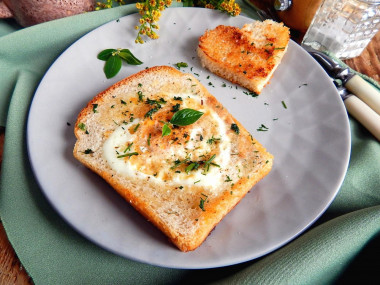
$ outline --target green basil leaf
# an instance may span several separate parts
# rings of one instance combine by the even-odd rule
[[[100,60],[107,61],[110,57],[111,56],[113,55],[111,54],[117,51],[116,49],[106,49],[102,51],[97,55],[97,58]]]
[[[129,49],[122,49],[119,53],[118,55],[128,63],[128,64],[133,65],[140,65],[144,62],[142,62],[138,59],[131,53]]]
[[[179,126],[186,126],[194,123],[205,113],[192,109],[188,108],[177,111],[175,114],[174,114],[170,121],[171,124]]]
[[[109,57],[105,64],[104,68],[104,72],[107,78],[108,79],[114,77],[120,70],[122,65],[122,61],[119,56],[113,56]]]
[[[162,129],[162,137],[169,135],[171,133],[171,129],[168,124],[164,124],[163,128]]]

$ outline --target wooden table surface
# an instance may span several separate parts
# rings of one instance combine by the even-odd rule
[[[26,272],[17,257],[12,247],[7,238],[7,237],[1,221],[0,224],[0,284],[34,284]],[[379,32],[359,57],[354,58],[345,61],[349,66],[358,71],[371,77],[380,83],[380,32]],[[5,133],[5,129],[0,126],[0,167],[1,167],[3,148]]]

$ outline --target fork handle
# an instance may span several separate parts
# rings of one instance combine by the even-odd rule
[[[362,78],[357,75],[355,75],[347,81],[345,85],[345,86],[348,90],[359,98],[364,102],[378,114],[380,115],[380,93],[377,89]]]
[[[365,103],[360,99],[353,94],[343,101],[349,114],[353,117],[358,121],[380,141],[380,115],[378,114]]]

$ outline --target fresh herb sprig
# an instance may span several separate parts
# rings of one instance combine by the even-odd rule
[[[140,65],[143,63],[139,59],[135,57],[129,49],[106,49],[102,51],[97,55],[97,59],[105,61],[104,70],[105,76],[106,74],[107,79],[114,77],[120,70],[122,66],[122,62],[123,60],[127,63],[131,65]]]
[[[174,114],[170,121],[164,124],[162,131],[162,137],[169,135],[170,135],[171,131],[170,125],[181,126],[186,126],[195,123],[204,113],[193,109],[187,108],[185,108],[174,113]]]

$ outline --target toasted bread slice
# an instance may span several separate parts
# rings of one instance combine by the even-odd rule
[[[288,28],[281,23],[278,23],[271,20],[265,20],[264,22],[254,21],[253,23],[244,25],[242,29],[235,27],[221,25],[212,30],[208,30],[200,37],[197,51],[203,66],[207,68],[212,72],[232,82],[240,85],[260,95],[262,90],[269,81],[282,59],[287,49],[290,37]]]
[[[79,161],[102,177],[138,211],[163,232],[182,251],[194,250],[203,242],[212,230],[231,209],[246,195],[249,190],[271,170],[273,158],[221,104],[194,77],[167,66],[159,66],[144,70],[117,83],[95,97],[87,105],[79,114],[75,127],[76,142],[73,153]],[[184,109],[193,109],[204,113],[196,122],[186,126],[169,125],[172,133],[163,137],[162,132],[165,122],[169,122],[175,113]]]

